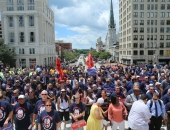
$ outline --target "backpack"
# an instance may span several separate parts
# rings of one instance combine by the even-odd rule
[[[150,103],[150,107],[149,108],[151,113],[151,108],[153,104],[153,100],[151,98]],[[162,111],[162,104],[160,100],[158,99],[159,104],[161,108]]]

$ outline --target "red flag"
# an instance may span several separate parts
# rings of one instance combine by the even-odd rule
[[[63,73],[60,61],[57,57],[56,60],[56,68],[59,73],[62,78],[64,74]]]
[[[88,67],[88,69],[92,68],[94,65],[93,59],[91,54],[89,54],[88,57],[86,64]]]

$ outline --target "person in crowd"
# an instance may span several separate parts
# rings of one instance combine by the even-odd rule
[[[36,124],[37,122],[38,117],[41,113],[41,112],[45,110],[45,104],[44,103],[48,100],[47,97],[48,99],[48,94],[46,90],[43,90],[41,93],[41,99],[36,102],[35,108],[33,112],[32,125],[33,127],[35,124],[38,125]],[[54,103],[52,101],[52,109],[56,110],[56,107]],[[34,122],[36,121],[36,123]]]
[[[106,82],[103,86],[103,88],[106,92],[108,97],[111,96],[111,95],[114,90],[114,85],[111,81],[109,77],[108,79],[107,77]]]
[[[148,96],[146,94],[142,94],[140,98],[141,99],[137,101],[133,103],[133,104],[130,111],[128,118],[128,126],[133,130],[149,130],[149,126],[148,124],[150,120],[151,116],[150,110],[149,109],[146,104],[148,99]]]
[[[42,86],[41,84],[38,84],[35,91],[35,95],[40,101],[41,97],[41,92],[43,91]]]
[[[12,128],[12,124],[10,122],[11,118],[12,120],[13,113],[12,108],[9,102],[8,102],[4,99],[4,95],[2,90],[0,90],[0,111],[1,115],[0,122],[0,129],[4,128],[5,130],[6,128],[11,126]]]
[[[52,108],[53,104],[52,106],[52,102],[51,100],[47,100],[45,103],[45,110],[39,115],[38,120],[38,130],[59,130],[61,124],[61,120],[59,115],[57,111]]]
[[[104,99],[104,102],[101,106],[101,107],[102,114],[104,118],[102,121],[103,127],[104,130],[107,130],[108,125],[111,124],[108,118],[108,109],[110,101],[110,98],[108,98],[105,90],[102,90],[101,94],[103,99]]]
[[[143,91],[142,92],[146,94],[146,93],[149,89],[149,79],[147,75],[146,77],[145,75],[144,80],[141,84],[141,88],[139,88]]]
[[[170,77],[169,79],[170,75],[168,73],[165,78],[161,83],[161,85],[163,89],[163,90],[168,86],[170,85]]]
[[[81,95],[77,93],[77,94],[74,95],[74,101],[71,105],[69,109],[70,115],[72,118],[72,123],[82,120],[83,120],[83,118],[85,114],[85,106],[83,102],[81,102]],[[83,130],[83,128],[79,128],[76,130]]]
[[[13,109],[14,118],[13,118],[15,125],[15,130],[27,130],[29,126],[30,126],[32,122],[29,120],[32,119],[32,115],[33,111],[31,106],[27,101],[26,103],[25,96],[23,95],[19,95],[18,99],[18,103],[16,104],[15,105]]]
[[[166,105],[169,101],[170,103],[170,89],[169,87],[167,94],[165,94],[162,98],[164,105]]]
[[[96,102],[96,97],[93,93],[92,89],[88,89],[87,92],[88,92],[87,96],[88,95],[85,99],[85,105],[86,109],[85,113],[85,117],[84,118],[86,122],[90,114],[91,106],[94,105],[92,104]]]
[[[14,106],[15,106],[15,105],[18,101],[19,91],[18,90],[14,90],[13,93],[14,96],[12,96],[11,101],[11,105]]]
[[[26,101],[30,103],[32,107],[33,111],[35,107],[35,105],[38,100],[35,96],[35,92],[32,88],[31,90],[30,88],[28,97],[26,97]]]
[[[157,93],[153,93],[153,95],[152,99],[147,102],[147,105],[150,110],[150,111],[152,115],[152,116],[149,123],[149,130],[160,130],[162,125],[162,119],[165,123],[166,122],[165,115],[166,115],[165,108],[165,107],[162,100],[159,99],[159,95]]]
[[[111,98],[111,104],[109,105],[108,112],[108,118],[112,123],[112,130],[117,130],[117,127],[119,127],[119,130],[125,130],[125,125],[124,120],[127,115],[128,115],[126,108],[123,104],[124,103],[119,102],[119,97],[113,96]]]
[[[101,130],[102,128],[101,123],[104,118],[102,114],[102,112],[100,108],[100,106],[104,103],[104,99],[103,98],[99,98],[96,103],[93,104],[91,108],[89,117],[87,121],[86,130]]]
[[[65,125],[64,123],[64,128],[66,128],[66,125],[69,120],[70,120],[69,115],[69,108],[71,104],[71,102],[70,97],[66,94],[66,90],[64,89],[61,90],[61,95],[58,97],[57,102],[57,106],[59,114],[61,120],[62,122],[64,116]]]
[[[97,88],[97,86],[98,85],[94,84],[92,86],[93,94],[96,96],[93,98],[96,98],[96,100],[101,97],[101,90]]]
[[[170,102],[168,102],[165,107],[167,115],[167,130],[170,130]]]
[[[48,95],[48,99],[50,99],[52,101],[56,102],[56,98],[55,89],[53,87],[52,83],[48,83],[47,88]]]
[[[82,98],[83,94],[83,92],[80,88],[79,86],[79,82],[77,80],[75,83],[75,89],[74,87],[72,91],[72,95],[74,98],[75,94],[80,94]]]
[[[127,96],[124,102],[125,106],[126,106],[128,111],[130,111],[130,110],[132,106],[135,101],[139,100],[140,96],[140,90],[139,85],[140,84],[136,83],[134,85],[133,93]]]

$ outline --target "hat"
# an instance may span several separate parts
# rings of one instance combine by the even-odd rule
[[[104,103],[104,99],[103,98],[99,98],[97,101],[97,103],[102,104]]]
[[[161,85],[161,83],[160,82],[156,82],[155,85]]]
[[[19,95],[18,99],[25,99],[25,96],[23,95]]]
[[[149,84],[149,86],[155,86],[153,84]]]
[[[65,89],[61,89],[61,92],[65,92],[66,90]]]
[[[136,78],[137,78],[141,77],[137,75]]]

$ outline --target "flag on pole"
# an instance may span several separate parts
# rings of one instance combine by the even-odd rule
[[[89,54],[88,57],[86,64],[88,67],[88,69],[92,68],[94,65],[93,59],[91,54]]]
[[[56,60],[56,69],[59,73],[62,78],[64,74],[63,73],[60,61],[57,57]]]

